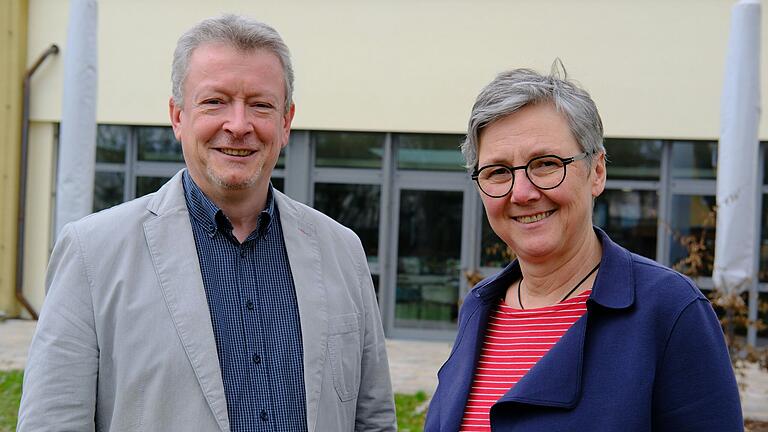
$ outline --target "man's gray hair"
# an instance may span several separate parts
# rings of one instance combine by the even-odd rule
[[[479,93],[471,112],[466,139],[461,146],[468,170],[474,170],[478,163],[479,136],[484,128],[494,122],[521,109],[525,106],[544,102],[553,104],[567,119],[571,132],[578,143],[582,151],[596,154],[605,151],[603,140],[603,126],[596,105],[587,92],[568,79],[565,69],[559,59],[555,59],[549,76],[542,75],[530,69],[515,69],[501,73]],[[591,157],[586,161],[591,164]]]
[[[278,57],[283,67],[285,91],[285,113],[289,110],[292,103],[294,76],[289,49],[277,31],[267,24],[244,17],[232,14],[226,14],[221,16],[205,19],[187,31],[179,39],[173,57],[171,80],[172,80],[172,92],[174,103],[179,106],[183,105],[183,84],[186,78],[190,59],[195,49],[204,44],[211,43],[224,43],[244,52],[248,52],[259,49],[270,51]]]

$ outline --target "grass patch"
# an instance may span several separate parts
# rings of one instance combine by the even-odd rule
[[[23,374],[22,371],[0,371],[0,432],[6,432],[15,431],[16,427],[18,409],[21,397],[22,379]]]
[[[414,394],[396,394],[395,397],[397,417],[398,429],[401,432],[419,432],[423,431],[426,412],[426,404],[427,396],[424,392],[420,391]]]

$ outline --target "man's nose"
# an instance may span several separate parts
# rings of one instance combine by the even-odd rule
[[[226,121],[223,126],[225,130],[229,132],[234,136],[239,138],[244,136],[251,132],[253,128],[251,123],[248,117],[246,104],[240,102],[235,102],[230,107]]]

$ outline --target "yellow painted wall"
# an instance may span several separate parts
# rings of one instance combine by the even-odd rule
[[[2,206],[0,213],[0,310],[14,317],[19,311],[15,300],[17,231],[19,161],[20,155],[22,84],[26,58],[27,0],[5,0],[0,3],[0,155],[0,202]]]
[[[169,0],[99,0],[99,123],[167,124],[170,58],[178,34],[202,18],[228,11],[245,13],[273,24],[283,35],[293,52],[296,71],[297,128],[353,130],[463,132],[470,107],[479,89],[499,71],[513,67],[532,67],[546,72],[555,56],[561,57],[572,76],[581,82],[597,100],[609,136],[660,138],[716,138],[719,133],[719,106],[732,0],[484,0],[473,2],[462,0],[323,1]],[[65,44],[68,1],[62,0],[30,0],[30,53],[39,52],[52,42]],[[33,113],[36,120],[55,120],[60,117],[62,64],[40,79]],[[762,117],[761,139],[768,139],[768,117]],[[762,46],[764,58],[768,58],[768,42]],[[768,93],[768,86],[763,86],[763,101]],[[763,8],[765,24],[768,8]]]
[[[34,122],[30,126],[30,143],[34,143],[29,150],[29,160],[35,162],[30,164],[27,176],[27,187],[29,191],[26,209],[26,225],[31,228],[26,230],[25,241],[23,290],[26,298],[35,310],[39,312],[43,302],[45,293],[45,274],[52,245],[52,204],[54,200],[56,148],[55,135],[55,124]]]
[[[608,137],[717,139],[719,132],[719,110],[732,0],[478,0],[397,0],[383,1],[329,0],[318,2],[307,0],[266,1],[262,0],[99,0],[99,59],[98,122],[124,124],[168,124],[167,103],[170,93],[170,62],[177,36],[200,19],[225,12],[244,13],[276,26],[292,50],[296,75],[296,129],[358,130],[462,133],[476,93],[499,71],[514,67],[530,67],[547,72],[554,57],[562,58],[570,74],[591,92],[601,111]],[[27,232],[24,291],[36,307],[42,302],[44,271],[50,248],[52,177],[54,124],[61,118],[63,65],[69,9],[68,0],[11,0],[11,4],[29,4],[27,58],[34,59],[52,43],[60,45],[63,52],[40,69],[33,80],[32,117],[35,121],[30,145],[38,153],[32,160],[28,213],[35,232]],[[760,139],[768,141],[768,116],[762,116]],[[0,278],[6,278],[7,251],[2,251]],[[768,34],[768,5],[763,5],[763,34]],[[0,241],[7,242],[9,224],[3,219]],[[0,192],[5,203],[9,184],[4,178]],[[7,289],[0,283],[0,310]],[[762,58],[768,59],[768,43],[762,43]],[[762,85],[763,105],[768,98],[768,85]],[[0,74],[0,90],[6,82]],[[6,171],[7,157],[0,163]]]

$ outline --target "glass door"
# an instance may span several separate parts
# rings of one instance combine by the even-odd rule
[[[399,197],[396,272],[395,307],[395,327],[415,329],[454,329],[458,314],[461,260],[463,191],[399,189]]]
[[[468,288],[463,272],[473,266],[471,260],[476,240],[477,207],[476,193],[463,175],[453,175],[426,176],[422,175],[420,179],[399,178],[394,187],[391,212],[396,230],[393,234],[388,270],[388,280],[392,281],[393,288],[386,327],[390,336],[451,340],[455,335],[459,308]]]

